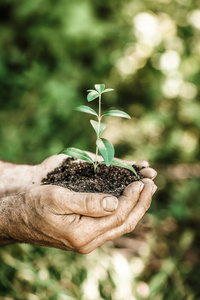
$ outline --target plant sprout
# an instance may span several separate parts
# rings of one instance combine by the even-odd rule
[[[108,116],[121,117],[131,119],[131,117],[126,113],[120,110],[110,110],[102,114],[101,105],[101,100],[102,94],[109,92],[114,90],[110,88],[105,89],[105,84],[95,84],[95,90],[88,90],[87,101],[90,102],[98,98],[98,114],[95,110],[88,106],[82,105],[76,107],[75,110],[92,115],[96,117],[96,120],[91,119],[90,122],[96,134],[96,152],[94,161],[87,153],[79,149],[71,147],[65,149],[60,152],[73,157],[79,159],[92,163],[94,167],[94,172],[95,172],[99,164],[106,164],[106,166],[112,165],[126,168],[134,172],[135,175],[137,176],[135,169],[129,164],[125,162],[116,160],[114,158],[115,151],[113,146],[111,142],[104,138],[101,138],[101,135],[106,128],[106,124],[101,122],[102,118]],[[98,162],[98,157],[99,151],[104,161]]]

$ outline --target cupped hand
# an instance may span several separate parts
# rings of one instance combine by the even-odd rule
[[[103,194],[81,193],[73,192],[61,187],[55,186],[36,186],[17,196],[9,202],[9,211],[6,231],[8,236],[15,242],[21,242],[57,248],[80,253],[88,253],[107,241],[118,237],[133,230],[149,207],[156,187],[152,180],[144,178],[143,182],[133,182],[125,189],[123,195],[118,199],[111,195]]]

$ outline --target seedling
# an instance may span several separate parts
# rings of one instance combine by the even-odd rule
[[[95,84],[95,90],[88,90],[87,101],[90,102],[98,98],[99,106],[98,113],[93,109],[89,106],[81,105],[75,108],[78,111],[89,114],[95,116],[98,120],[89,120],[96,134],[96,153],[94,161],[87,153],[79,149],[71,147],[65,149],[60,152],[73,157],[79,159],[92,163],[94,167],[94,172],[95,172],[99,164],[106,164],[106,166],[114,165],[115,166],[123,167],[132,171],[137,176],[135,169],[129,164],[125,162],[119,161],[114,159],[115,150],[111,142],[104,138],[100,137],[106,127],[106,124],[101,122],[102,118],[108,116],[121,117],[131,119],[131,117],[126,113],[120,110],[110,110],[102,114],[101,109],[101,100],[102,94],[109,92],[114,90],[110,88],[105,89],[105,84]],[[97,161],[99,151],[104,161],[99,162]]]

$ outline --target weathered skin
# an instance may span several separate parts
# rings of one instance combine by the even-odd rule
[[[146,167],[141,171],[146,178],[141,182],[135,182],[129,185],[124,191],[123,195],[118,199],[110,195],[103,194],[79,193],[70,191],[61,187],[51,185],[47,186],[41,185],[41,179],[46,176],[47,172],[51,171],[61,163],[66,157],[66,155],[56,155],[50,157],[40,164],[34,166],[24,165],[15,165],[3,162],[0,162],[0,216],[0,246],[18,242],[34,244],[51,247],[82,253],[88,253],[107,241],[114,239],[124,234],[133,230],[144,214],[148,209],[151,203],[152,195],[156,192],[156,187],[153,181],[156,175],[156,171],[150,168],[147,162],[139,162],[134,164]]]

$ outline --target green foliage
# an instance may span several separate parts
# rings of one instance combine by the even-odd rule
[[[102,134],[106,127],[106,124],[101,122],[100,125],[101,126],[98,126],[98,122],[93,120],[90,120],[90,122],[97,135],[99,134],[99,136]]]
[[[101,116],[112,116],[121,117],[129,119],[131,118],[128,114],[122,111],[116,110],[111,110],[106,112]]]
[[[88,90],[87,101],[90,102],[98,98],[99,100],[99,109],[98,113],[91,108],[87,106],[81,105],[76,108],[76,110],[86,113],[94,115],[97,117],[97,121],[89,120],[96,134],[96,155],[94,161],[89,157],[87,153],[79,149],[70,147],[63,150],[59,153],[63,153],[78,159],[81,159],[88,162],[92,162],[94,166],[94,171],[96,171],[99,163],[97,160],[98,153],[99,151],[103,159],[101,163],[105,163],[107,167],[108,166],[113,165],[126,168],[137,174],[135,170],[132,166],[125,162],[121,163],[116,160],[113,162],[114,157],[115,153],[114,147],[110,141],[104,138],[100,138],[101,135],[106,128],[106,124],[102,123],[101,120],[104,116],[111,116],[122,117],[130,119],[130,116],[126,113],[122,111],[116,110],[112,110],[108,111],[101,115],[101,94],[112,91],[114,90],[110,88],[105,90],[105,84],[95,84],[95,90]]]
[[[75,110],[82,112],[83,112],[94,115],[98,117],[98,115],[93,109],[89,107],[84,105],[81,105],[75,108]]]
[[[81,150],[76,148],[70,147],[65,149],[60,152],[61,153],[71,156],[75,157],[75,158],[83,160],[88,162],[93,163],[93,160],[92,159],[88,154]]]
[[[199,136],[200,124],[200,90],[199,86],[200,74],[199,50],[200,46],[199,21],[200,1],[173,0],[143,1],[136,0],[78,1],[60,0],[27,1],[1,0],[0,5],[0,145],[0,157],[5,160],[24,163],[38,163],[50,155],[57,153],[67,145],[73,145],[78,148],[93,151],[95,139],[86,137],[91,136],[87,118],[80,119],[80,115],[74,113],[73,108],[84,103],[86,88],[97,82],[104,82],[115,89],[116,93],[105,94],[104,110],[120,108],[132,116],[130,122],[120,118],[113,119],[114,124],[106,117],[104,122],[110,129],[104,132],[106,138],[114,144],[118,157],[130,160],[146,160],[159,171],[156,181],[158,189],[144,224],[144,236],[150,232],[143,244],[139,244],[142,239],[142,230],[130,237],[128,246],[123,243],[123,248],[114,249],[107,244],[86,256],[27,245],[14,245],[0,249],[0,299],[55,300],[83,299],[91,300],[93,294],[95,299],[118,300],[124,299],[183,300],[198,299],[200,294],[199,282],[200,274],[199,251],[200,229],[200,205],[198,165],[200,158]],[[183,165],[189,163],[189,170],[171,172],[171,167]],[[96,110],[96,101],[91,101],[91,109]],[[139,241],[133,242],[138,235]]]
[[[115,153],[113,145],[106,139],[102,138],[98,138],[96,142],[96,145],[99,151],[104,159],[104,161],[107,166],[111,165],[114,157],[114,153]]]

